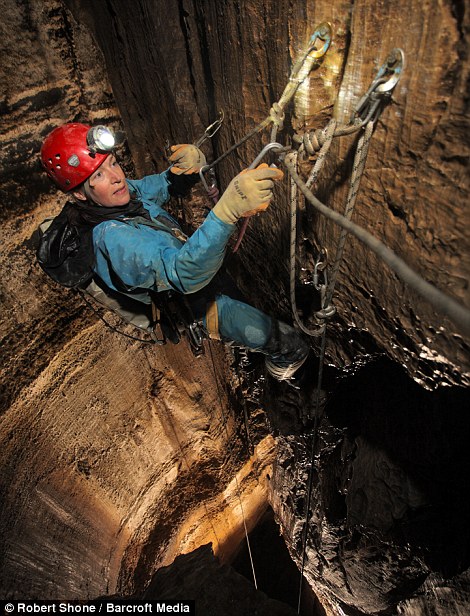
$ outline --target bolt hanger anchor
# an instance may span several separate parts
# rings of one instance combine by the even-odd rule
[[[352,116],[352,122],[357,118],[367,121],[375,121],[378,117],[381,111],[381,107],[390,100],[393,91],[400,78],[405,66],[405,55],[402,49],[398,48],[394,48],[389,54],[385,62],[379,69],[377,74],[367,91],[359,101],[354,110]]]

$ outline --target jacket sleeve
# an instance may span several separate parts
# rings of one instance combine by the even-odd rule
[[[147,176],[139,180],[127,180],[130,188],[136,193],[138,197],[147,199],[156,202],[159,206],[168,201],[170,196],[177,197],[185,197],[200,179],[197,173],[186,175],[175,175],[168,169],[160,174],[155,174]]]
[[[113,221],[95,227],[95,238],[96,271],[105,283],[119,290],[131,291],[138,288],[147,288],[159,291],[174,289],[184,294],[196,292],[208,284],[221,266],[224,258],[227,243],[235,227],[220,220],[211,212],[195,233],[183,244],[164,231],[158,231]],[[118,289],[122,284],[124,289]]]
[[[130,189],[135,192],[138,198],[152,201],[160,206],[168,201],[170,197],[169,191],[170,183],[168,177],[168,170],[162,173],[149,175],[139,180],[127,180]]]

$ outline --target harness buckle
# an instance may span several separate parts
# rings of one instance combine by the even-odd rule
[[[187,325],[186,331],[188,338],[189,343],[191,350],[196,357],[204,354],[204,349],[203,342],[204,338],[202,326],[199,322],[195,321]]]
[[[186,337],[193,355],[197,357],[205,353],[203,343],[205,337],[203,328],[201,323],[195,319],[191,309],[186,301],[185,297],[171,291],[166,291],[152,295],[153,305],[153,309],[155,317],[154,328],[157,340],[160,344],[164,344],[168,340],[175,345],[179,343],[182,337]]]

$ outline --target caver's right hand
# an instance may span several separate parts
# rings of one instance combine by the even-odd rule
[[[213,209],[214,213],[218,218],[227,223],[236,223],[238,219],[250,216],[258,212],[266,210],[272,198],[274,182],[283,178],[284,174],[281,170],[275,167],[269,167],[265,162],[254,169],[246,169],[239,173],[231,182]]]

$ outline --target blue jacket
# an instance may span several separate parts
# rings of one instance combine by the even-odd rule
[[[130,219],[125,221],[113,220],[102,222],[93,229],[93,238],[96,260],[94,270],[110,288],[121,291],[125,290],[139,293],[139,289],[149,289],[159,291],[174,289],[184,294],[196,292],[209,283],[222,264],[227,243],[236,226],[222,221],[211,211],[204,222],[185,243],[172,235],[164,224],[154,220],[161,214],[179,226],[161,206],[169,200],[167,172],[148,176],[140,180],[127,180],[130,190],[134,192],[161,231]],[[146,301],[144,293],[139,299]]]

